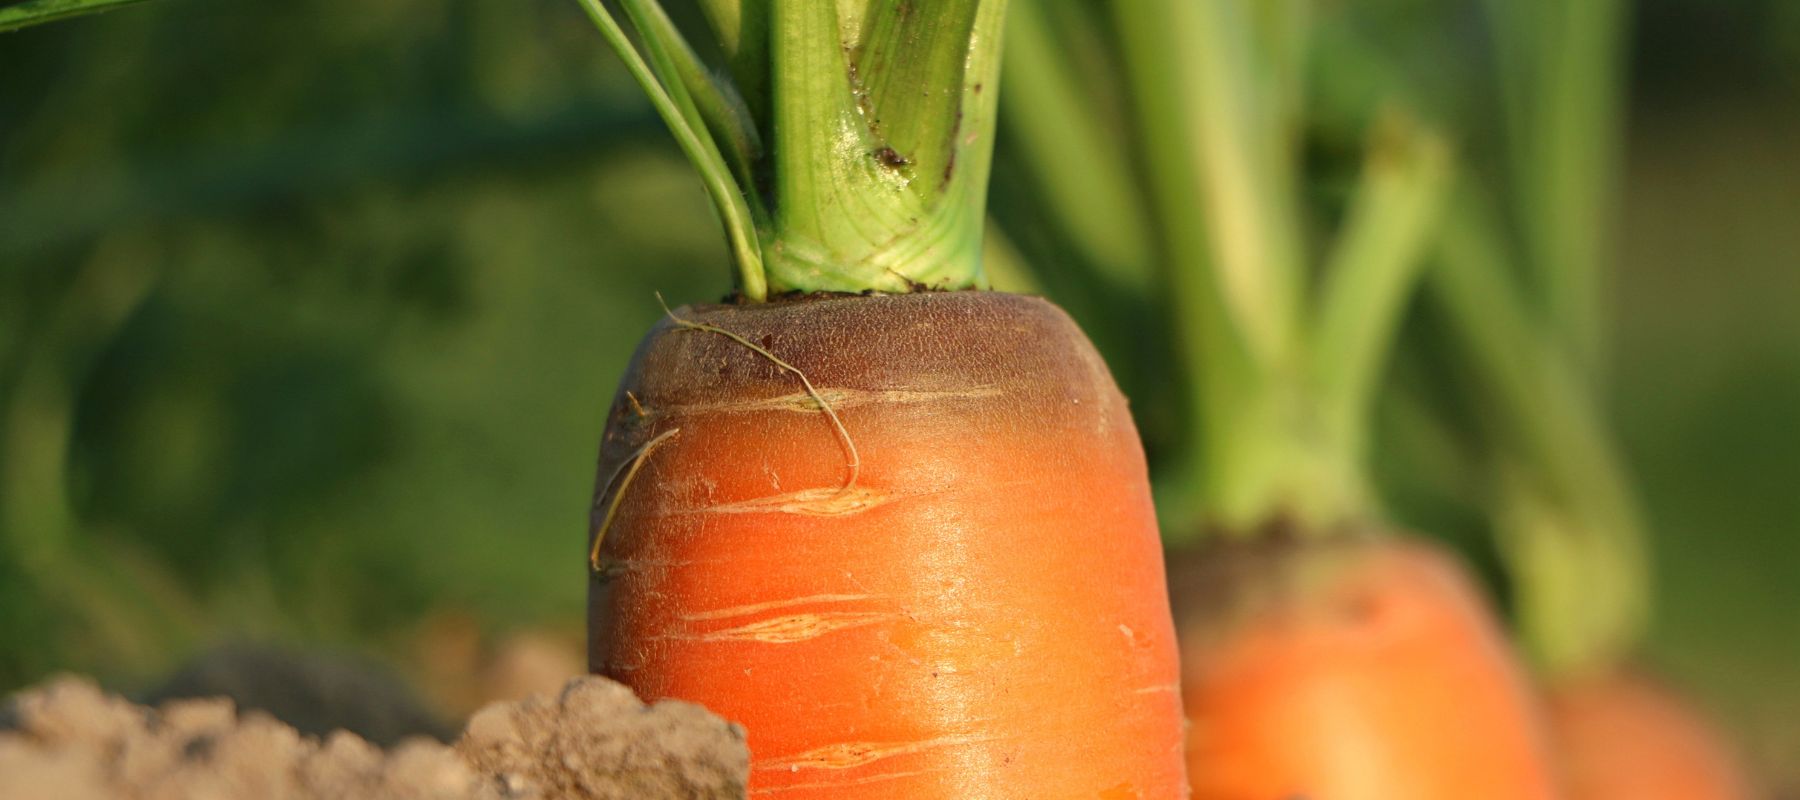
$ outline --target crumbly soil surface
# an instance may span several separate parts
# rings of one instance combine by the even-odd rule
[[[749,758],[743,730],[694,705],[670,700],[646,707],[627,688],[599,677],[572,679],[558,695],[490,705],[476,714],[454,747],[415,737],[385,751],[344,730],[315,739],[259,711],[239,712],[228,699],[176,700],[151,709],[105,693],[83,678],[60,678],[11,698],[6,710],[7,729],[0,731],[0,798],[15,800],[308,800],[312,798],[435,800],[491,799],[738,798],[744,797]]]

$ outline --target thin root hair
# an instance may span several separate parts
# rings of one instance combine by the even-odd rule
[[[595,572],[601,572],[600,557],[601,547],[606,533],[612,524],[621,505],[622,499],[630,484],[639,472],[653,450],[680,432],[680,428],[673,428],[652,438],[639,448],[628,461],[620,465],[609,478],[601,496],[612,495],[607,510],[595,532],[590,551],[590,567]],[[616,482],[617,490],[613,488]]]
[[[848,475],[846,480],[839,490],[840,495],[855,488],[860,476],[861,459],[853,439],[835,409],[815,387],[805,372],[743,336],[715,325],[685,319],[675,314],[658,291],[656,297],[669,319],[682,328],[721,335],[747,348],[766,359],[781,369],[796,376],[811,399],[817,403],[834,427],[846,451]]]

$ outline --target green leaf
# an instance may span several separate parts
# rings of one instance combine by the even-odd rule
[[[761,154],[762,144],[747,106],[732,85],[717,78],[700,59],[656,0],[622,0],[621,4],[643,38],[650,62],[661,82],[670,92],[691,128],[706,130],[735,176],[740,190],[754,186],[754,162]],[[758,200],[754,192],[745,192],[758,221],[762,222]]]
[[[136,3],[143,0],[29,0],[0,8],[0,32],[12,31],[38,24],[76,16],[101,12]]]
[[[1041,1],[1013,6],[1008,24],[1004,74],[1007,90],[1000,100],[1008,117],[1008,140],[1030,165],[1033,180],[1040,186],[1059,227],[1065,229],[1097,272],[1106,279],[1141,295],[1150,293],[1154,265],[1153,240],[1146,207],[1129,160],[1129,144],[1116,126],[1108,125],[1106,106],[1084,90],[1082,76]]]
[[[699,172],[725,227],[737,269],[740,291],[751,300],[760,300],[767,296],[767,283],[755,215],[743,187],[735,181],[724,157],[703,124],[698,123],[699,115],[681,82],[666,87],[626,35],[623,29],[599,0],[577,0],[620,57],[670,129],[687,158]],[[666,50],[669,43],[661,41],[660,45]]]

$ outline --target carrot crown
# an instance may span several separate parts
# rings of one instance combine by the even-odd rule
[[[789,291],[906,292],[921,288],[958,289],[983,286],[980,246],[994,127],[1003,0],[704,0],[700,2],[726,68],[721,72],[704,62],[656,0],[620,0],[619,5],[638,38],[636,44],[600,0],[578,0],[628,66],[701,176],[726,229],[741,294],[752,302]]]

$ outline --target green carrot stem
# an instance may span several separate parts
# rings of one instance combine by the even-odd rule
[[[1011,122],[1005,132],[1042,190],[1051,213],[1101,279],[1137,294],[1148,294],[1153,276],[1153,239],[1121,130],[1102,117],[1108,108],[1096,98],[1089,97],[1052,19],[1045,0],[1014,6],[1008,23],[1004,73],[1008,88],[1001,102]]]
[[[698,171],[726,231],[740,291],[749,299],[760,300],[767,296],[767,284],[756,216],[743,189],[734,179],[725,159],[678,80],[667,85],[663,82],[675,76],[660,77],[638,52],[615,19],[599,0],[577,0],[624,62],[629,72],[649,97],[653,106],[669,127],[684,154]],[[666,43],[662,51],[673,49],[674,43]]]
[[[1189,118],[1182,97],[1184,83],[1173,44],[1178,38],[1168,27],[1166,3],[1120,3],[1114,7],[1120,38],[1119,50],[1130,81],[1136,133],[1144,160],[1154,168],[1145,170],[1160,254],[1168,265],[1163,272],[1176,338],[1177,368],[1172,371],[1186,399],[1185,436],[1175,443],[1176,459],[1161,470],[1157,495],[1165,537],[1175,542],[1190,541],[1202,532],[1201,519],[1216,515],[1218,491],[1204,485],[1208,475],[1218,474],[1220,466],[1238,460],[1225,437],[1212,435],[1216,420],[1229,418],[1238,408],[1253,407],[1266,379],[1228,313],[1225,300],[1210,266],[1214,256],[1212,237],[1192,216],[1204,207],[1204,192],[1197,174],[1203,167],[1189,138]]]
[[[659,78],[681,105],[689,125],[704,127],[740,187],[755,186],[754,165],[762,150],[761,138],[747,105],[731,83],[720,78],[703,63],[659,5],[649,0],[622,0],[621,5],[636,28],[648,32],[644,39],[644,47]],[[766,218],[755,192],[746,192],[746,198],[756,219]]]
[[[1248,9],[1238,2],[1174,2],[1170,0],[1145,0],[1116,6],[1127,57],[1140,65],[1132,70],[1139,101],[1166,105],[1154,123],[1174,131],[1197,155],[1168,163],[1153,155],[1157,169],[1179,169],[1200,188],[1199,203],[1186,207],[1187,223],[1199,222],[1207,228],[1209,256],[1205,261],[1230,325],[1263,369],[1291,369],[1302,316],[1304,261],[1300,220],[1285,149],[1271,147],[1269,142],[1285,138],[1270,125],[1277,116],[1255,90],[1260,84]],[[1147,60],[1156,59],[1168,78],[1148,76]],[[1171,93],[1165,99],[1148,96],[1153,83]]]
[[[1487,5],[1495,34],[1513,177],[1512,213],[1520,225],[1534,297],[1542,301],[1547,320],[1581,368],[1595,373],[1603,363],[1603,275],[1612,210],[1612,182],[1621,96],[1621,44],[1625,27],[1623,1],[1489,0]]]
[[[1615,658],[1639,639],[1648,614],[1649,576],[1639,511],[1624,470],[1599,415],[1591,388],[1553,336],[1535,325],[1530,305],[1510,277],[1506,254],[1490,212],[1466,191],[1455,199],[1443,229],[1439,266],[1430,273],[1433,295],[1443,304],[1498,456],[1500,482],[1498,532],[1520,586],[1522,625],[1544,668],[1559,673]]]
[[[993,136],[1004,0],[883,0],[866,5],[799,0],[706,0],[703,6],[735,78],[726,83],[701,62],[654,0],[620,0],[643,43],[643,56],[598,0],[579,0],[636,77],[702,176],[728,231],[743,297],[753,302],[786,291],[905,292],[922,288],[957,289],[983,286],[981,251],[985,199]]]
[[[1450,176],[1448,146],[1435,132],[1396,114],[1378,125],[1347,220],[1326,268],[1311,343],[1312,368],[1325,438],[1352,463],[1362,463],[1375,390],[1408,298],[1420,272]]]
[[[1213,3],[1130,3],[1117,6],[1120,33],[1144,140],[1163,251],[1170,263],[1169,288],[1188,380],[1192,434],[1168,481],[1199,487],[1184,507],[1165,503],[1164,514],[1195,514],[1206,522],[1194,527],[1177,516],[1169,526],[1177,538],[1201,529],[1248,536],[1283,521],[1304,532],[1330,532],[1373,513],[1362,456],[1373,391],[1405,300],[1416,283],[1417,267],[1445,170],[1446,146],[1420,125],[1395,122],[1380,136],[1316,299],[1299,232],[1307,227],[1298,206],[1299,54],[1304,51],[1306,3],[1260,7],[1229,1]]]

